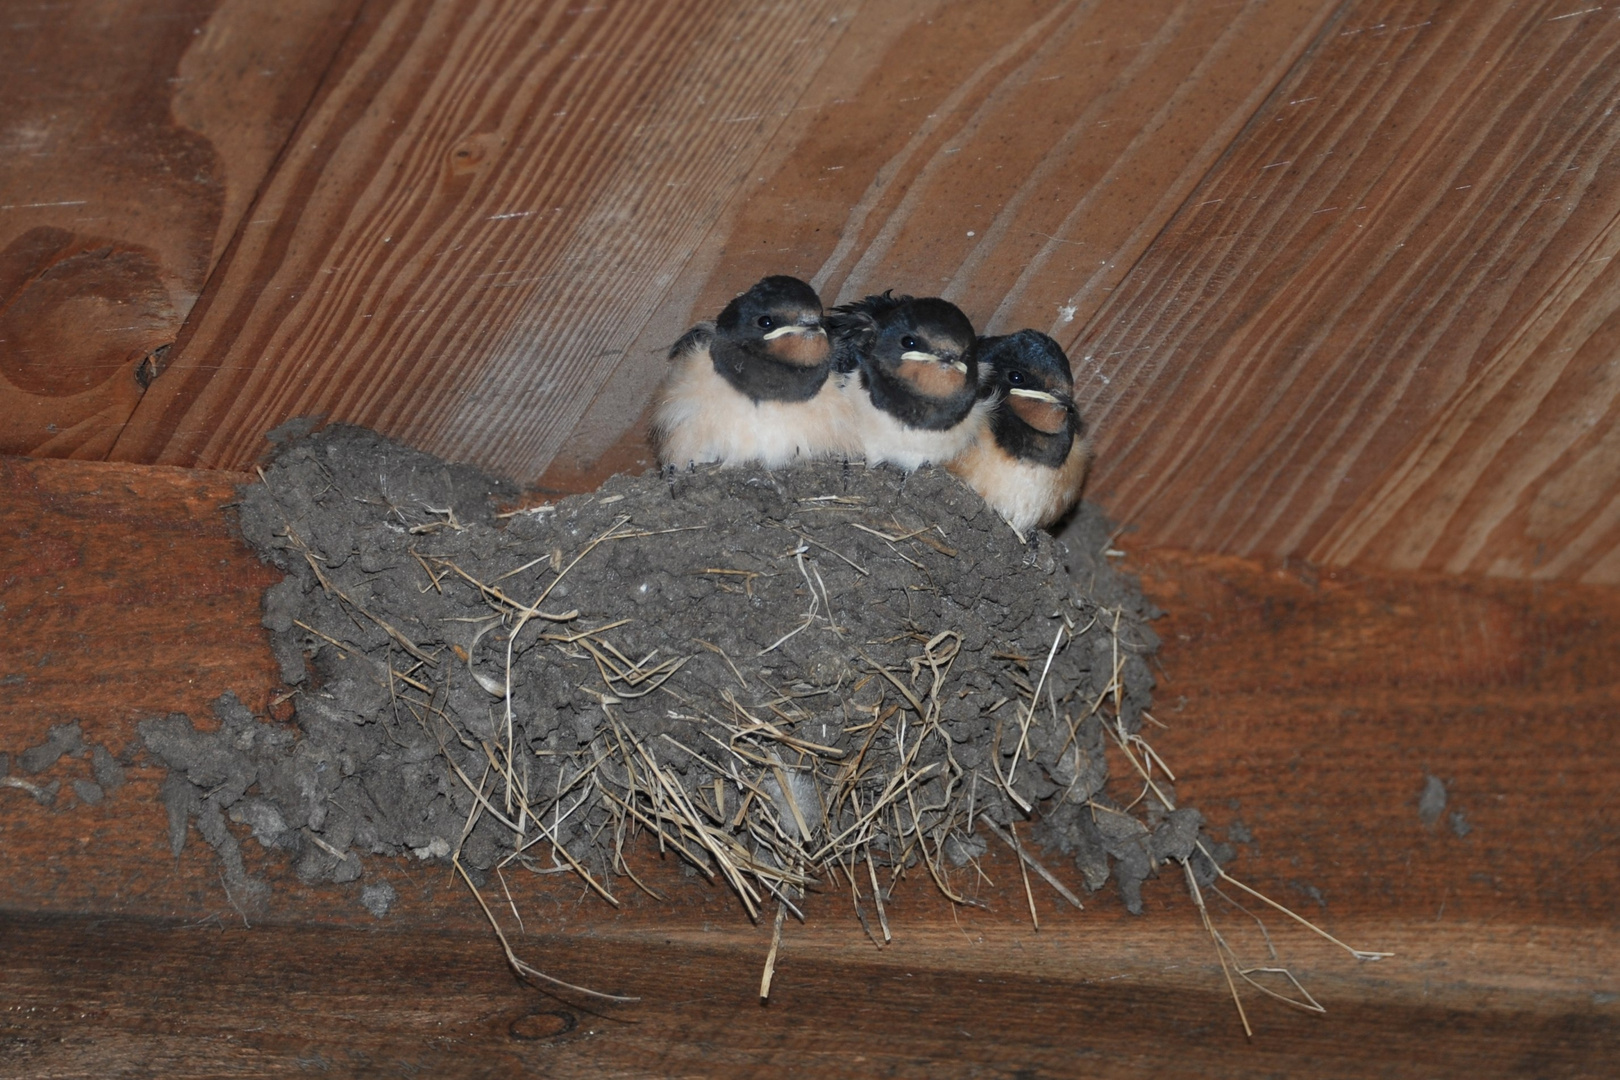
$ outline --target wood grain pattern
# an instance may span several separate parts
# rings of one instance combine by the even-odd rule
[[[668,290],[760,152],[761,137],[779,124],[845,26],[832,3],[777,7],[639,2],[603,8],[497,0],[371,6],[264,196],[267,228],[247,230],[176,357],[171,380],[145,401],[114,457],[231,467],[253,460],[265,429],[287,416],[318,412],[359,422],[507,472],[535,474],[519,463],[549,459]]]
[[[114,457],[237,468],[258,454],[262,430],[296,412],[327,412],[532,481],[556,460],[562,472],[603,457],[643,410],[663,370],[663,350],[694,319],[771,269],[864,286],[891,280],[927,289],[941,278],[916,272],[974,248],[987,273],[958,275],[984,313],[1034,251],[1061,247],[1037,234],[1077,224],[1069,246],[1139,250],[1300,51],[1325,15],[1319,4],[1258,0],[1216,13],[1186,2],[886,3],[774,10],[626,5],[607,13],[549,11],[542,26],[508,26],[517,4],[441,4],[412,24],[398,7],[367,22],[272,184],[265,206],[281,223],[245,238],[175,359],[175,378],[147,399]],[[468,67],[475,49],[505,34],[530,42],[531,61],[495,55],[457,76],[468,86],[461,97],[413,72]],[[488,159],[464,185],[441,177],[461,138],[489,140]],[[963,239],[957,222],[987,229],[985,247]],[[1052,316],[1071,290],[1030,301]],[[573,73],[575,49],[607,61]],[[1000,223],[981,206],[1010,197]]]
[[[952,912],[925,880],[905,883],[891,909],[897,944],[875,951],[836,896],[816,897],[808,925],[789,927],[771,1007],[754,999],[769,928],[748,926],[730,898],[645,851],[640,869],[672,902],[628,894],[614,912],[562,879],[512,879],[528,931],[521,947],[560,975],[642,995],[640,1004],[601,1011],[540,995],[510,978],[463,890],[439,870],[373,859],[363,881],[387,878],[401,897],[382,923],[359,906],[357,884],[311,888],[248,842],[247,867],[275,887],[267,911],[238,913],[196,837],[178,861],[168,855],[157,770],[136,762],[125,786],[94,807],[71,793],[89,763],[69,757],[29,780],[64,784],[53,809],[0,787],[1,1075],[100,1075],[139,1063],[172,1075],[280,1075],[316,1068],[351,1076],[417,1070],[453,1075],[541,1069],[549,1075],[770,1075],[809,1073],[1140,1075],[1145,1067],[1174,1076],[1363,1075],[1599,1076],[1620,1065],[1620,871],[1604,855],[1620,837],[1613,716],[1620,703],[1620,593],[1599,587],[1304,569],[1159,549],[1130,560],[1166,611],[1156,744],[1178,771],[1180,796],[1241,844],[1234,872],[1359,944],[1394,949],[1396,958],[1361,966],[1273,922],[1281,953],[1330,1009],[1324,1018],[1251,1002],[1259,1036],[1245,1044],[1182,885],[1170,874],[1146,885],[1147,914],[1132,919],[1107,889],[1076,913],[1040,890],[1041,933],[1030,931],[1014,864],[992,849],[983,908]],[[256,614],[256,593],[270,575],[233,539],[222,506],[234,497],[231,474],[92,463],[6,460],[0,474],[0,634],[21,648],[0,682],[0,753],[39,744],[49,724],[78,717],[91,741],[124,748],[140,715],[179,708],[195,713],[226,687],[262,710],[274,699],[274,668]],[[1446,815],[1426,826],[1416,804],[1427,774],[1447,784]],[[1224,930],[1257,948],[1241,917],[1227,910]],[[46,677],[67,658],[77,679]]]
[[[111,448],[145,390],[161,372],[187,314],[316,86],[359,0],[299,0],[271,5],[245,0],[74,0],[47,6],[7,5],[0,40],[0,452],[100,458]]]
[[[178,710],[207,717],[207,702],[232,688],[260,688],[261,696],[248,703],[262,710],[276,669],[257,630],[260,592],[281,576],[249,558],[220,511],[246,476],[217,473],[188,473],[165,468],[0,458],[0,538],[0,613],[7,645],[0,667],[0,711],[39,728],[81,719],[88,739],[110,739],[115,754],[128,744],[134,719]],[[84,643],[105,632],[108,645],[86,654]],[[107,713],[86,707],[95,701],[114,706]]]
[[[637,1],[598,8],[532,0],[308,0],[271,7],[235,0],[78,1],[60,28],[22,19],[6,39],[0,98],[12,112],[0,193],[0,449],[240,469],[257,457],[265,429],[300,412],[353,420],[557,490],[647,463],[643,414],[670,339],[765,271],[799,272],[837,301],[883,286],[945,293],[990,330],[1048,328],[1073,352],[1101,452],[1092,491],[1150,544],[1370,567],[1620,583],[1620,453],[1613,407],[1620,203],[1613,102],[1620,96],[1620,25],[1603,11],[1505,0],[1251,0],[1215,6],[1188,0],[857,0],[771,7]]]
[[[126,921],[2,917],[8,948],[0,993],[12,1007],[0,1016],[4,1076],[91,1076],[142,1068],[164,1076],[309,1076],[781,1077],[785,1076],[1036,1077],[1466,1076],[1564,1078],[1604,1076],[1620,1061],[1613,1010],[1582,994],[1511,995],[1445,985],[1471,938],[1447,930],[1407,940],[1432,976],[1428,995],[1311,971],[1312,987],[1332,1002],[1326,1018],[1261,1007],[1255,1040],[1246,1043],[1213,986],[1219,971],[1197,969],[1198,989],[1105,945],[1116,926],[1088,935],[998,937],[968,945],[955,930],[886,951],[797,943],[791,936],[771,1006],[756,1002],[760,945],[698,931],[605,941],[582,937],[532,939],[561,970],[589,973],[608,985],[648,989],[646,1000],[606,1010],[541,996],[478,957],[488,942],[466,936],[283,926],[183,926]],[[1580,949],[1581,939],[1554,933],[1502,944],[1532,965],[1538,952]],[[991,951],[1044,961],[1036,971],[968,966]],[[59,959],[78,957],[67,979]]]
[[[1259,113],[1074,345],[1098,370],[1087,392],[1100,434],[1094,493],[1151,541],[1240,554],[1305,555],[1324,563],[1614,581],[1613,470],[1610,363],[1620,281],[1609,267],[1620,226],[1620,178],[1612,152],[1620,132],[1611,107],[1620,89],[1620,24],[1603,14],[1554,4],[1346,3],[1303,62]]]

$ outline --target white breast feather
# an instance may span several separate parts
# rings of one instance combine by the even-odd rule
[[[708,348],[697,348],[677,359],[661,391],[653,420],[660,463],[667,465],[712,462],[731,464],[754,463],[773,469],[813,458],[859,453],[848,400],[831,376],[813,398],[804,402],[755,402],[731,386],[714,369]]]
[[[1055,469],[1016,460],[996,446],[989,433],[950,464],[951,471],[961,477],[1019,532],[1024,533],[1037,526],[1045,526],[1063,515],[1078,500],[1091,460],[1089,440],[1076,439],[1062,466]]]
[[[861,450],[868,465],[890,463],[910,472],[927,463],[943,464],[961,455],[987,428],[993,402],[979,401],[960,423],[949,429],[938,431],[909,427],[874,405],[858,377],[849,377],[845,391],[851,402],[855,427],[860,437]]]

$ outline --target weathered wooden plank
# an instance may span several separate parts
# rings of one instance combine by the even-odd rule
[[[1082,334],[1070,335],[1093,380],[1083,391],[1100,433],[1094,492],[1121,519],[1140,524],[1146,541],[1241,554],[1302,555],[1330,563],[1620,581],[1614,562],[1611,356],[1620,283],[1609,263],[1620,232],[1620,175],[1613,152],[1620,130],[1611,106],[1620,88],[1620,25],[1600,12],[1556,4],[1423,2],[1349,2]]]
[[[761,143],[802,91],[845,26],[831,2],[787,7],[640,2],[607,8],[512,0],[375,5],[366,14],[264,196],[262,222],[249,226],[177,355],[168,385],[147,398],[114,457],[237,467],[259,453],[262,432],[279,418],[313,411],[358,420],[444,452],[515,472],[518,460],[550,456],[663,294],[677,284],[687,260],[759,153]]]
[[[1362,966],[1271,921],[1283,958],[1330,1009],[1321,1019],[1250,1001],[1258,1039],[1244,1044],[1184,888],[1170,875],[1147,884],[1148,913],[1132,919],[1106,889],[1076,913],[1040,890],[1041,933],[1029,930],[1015,867],[997,850],[986,857],[988,909],[951,910],[925,880],[908,883],[891,909],[897,944],[875,951],[833,892],[816,898],[808,925],[789,927],[770,1008],[754,999],[769,928],[748,926],[730,897],[646,853],[641,871],[672,897],[667,905],[630,892],[616,913],[560,879],[510,879],[529,931],[518,947],[561,976],[641,995],[638,1005],[586,1010],[515,984],[462,888],[440,870],[376,861],[367,869],[399,889],[397,908],[381,923],[357,903],[358,884],[312,888],[246,841],[247,868],[275,886],[269,909],[242,920],[197,838],[177,861],[168,852],[156,770],[141,765],[98,807],[71,793],[90,765],[67,757],[30,781],[64,783],[53,809],[0,787],[0,920],[8,950],[0,975],[2,1073],[96,1075],[136,1061],[178,1075],[275,1075],[302,1070],[478,1072],[541,1068],[553,1075],[759,1075],[793,1070],[951,1076],[1007,1068],[1120,1075],[1366,1074],[1603,1075],[1619,1057],[1620,887],[1609,850],[1620,822],[1612,718],[1620,693],[1620,594],[1606,588],[1395,574],[1332,573],[1161,550],[1131,558],[1166,615],[1155,743],[1177,770],[1179,794],[1242,844],[1233,871],[1361,946],[1393,949],[1394,959]],[[180,708],[201,716],[208,698],[232,688],[261,710],[271,702],[275,669],[258,625],[256,594],[270,576],[232,537],[224,513],[236,475],[96,463],[6,460],[0,480],[0,634],[9,644],[0,684],[0,753],[39,744],[49,724],[79,718],[90,741],[123,749],[139,716]],[[1447,783],[1448,807],[1432,826],[1420,819],[1417,797],[1427,774]],[[1223,911],[1223,931],[1258,949],[1240,914]]]
[[[663,350],[693,320],[766,271],[798,271],[833,290],[894,284],[927,290],[948,284],[934,268],[969,259],[950,290],[987,317],[1037,251],[1138,251],[1302,49],[1326,13],[1315,3],[1255,0],[1216,12],[1189,3],[1060,2],[931,4],[910,0],[758,10],[741,5],[625,5],[599,12],[469,0],[419,9],[405,5],[370,15],[265,197],[266,229],[250,229],[179,350],[170,381],[147,398],[114,458],[236,468],[253,459],[265,428],[302,411],[349,419],[531,481],[557,460],[562,474],[590,471],[641,414],[663,370]],[[1062,303],[1081,311],[1129,262],[1117,264],[1080,298],[1068,285],[1014,290],[1052,318]],[[1006,199],[1000,218],[980,209]],[[635,462],[635,445],[612,460]]]
[[[1447,986],[1473,938],[1488,928],[1441,928],[1408,941],[1431,979],[1407,993],[1312,970],[1311,985],[1331,1004],[1325,1018],[1256,1005],[1256,1038],[1245,1042],[1211,965],[1169,973],[1108,942],[1117,926],[1092,934],[965,936],[953,928],[881,952],[789,937],[770,1007],[757,1004],[760,942],[721,933],[652,933],[618,940],[550,935],[530,939],[560,970],[646,995],[639,1003],[603,1008],[539,995],[485,960],[487,942],[466,935],[279,926],[201,925],[1,916],[8,946],[0,990],[9,1007],[0,1016],[10,1076],[108,1075],[138,1067],[170,1076],[401,1075],[544,1075],[549,1077],[1022,1076],[1180,1077],[1327,1076],[1595,1077],[1611,1073],[1620,1060],[1614,1008],[1594,1002],[1592,991],[1513,995]],[[1549,951],[1576,953],[1588,942],[1578,935],[1545,932],[1538,943],[1495,933],[1526,971]],[[1172,948],[1200,943],[1174,934]]]
[[[360,0],[297,0],[269,5],[246,0],[71,0],[47,5],[8,4],[0,16],[0,328],[0,452],[100,458],[109,450],[146,388],[162,371],[182,323],[313,92]]]
[[[1259,566],[1249,561],[1157,550],[1144,558],[1145,590],[1170,614],[1156,626],[1164,636],[1165,678],[1157,689],[1155,716],[1173,727],[1158,740],[1175,748],[1174,762],[1199,761],[1197,777],[1182,772],[1184,798],[1221,820],[1288,822],[1285,854],[1256,832],[1274,876],[1268,883],[1300,899],[1320,894],[1328,910],[1352,895],[1359,911],[1424,912],[1435,920],[1516,918],[1567,925],[1616,925],[1620,904],[1600,878],[1589,877],[1590,859],[1620,837],[1620,801],[1605,750],[1593,757],[1585,747],[1611,729],[1620,687],[1620,665],[1608,644],[1590,652],[1576,641],[1612,642],[1620,631],[1620,598],[1613,589],[1407,574],[1379,575]],[[1446,785],[1446,807],[1431,824],[1420,820],[1419,799],[1430,776]]]

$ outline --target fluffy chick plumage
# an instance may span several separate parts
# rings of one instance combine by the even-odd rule
[[[1052,524],[1068,512],[1079,499],[1093,457],[1084,424],[1074,404],[1071,366],[1060,345],[1048,336],[1035,330],[1022,330],[1009,336],[979,338],[979,358],[984,370],[984,394],[994,407],[986,432],[947,465],[951,471],[963,479],[1019,532]]]
[[[954,305],[940,298],[897,297],[888,292],[835,308],[827,320],[834,344],[834,366],[843,382],[861,452],[869,464],[891,463],[910,471],[928,462],[944,463],[958,456],[985,428],[991,406],[980,394],[975,335],[970,320]]]
[[[832,378],[832,350],[822,322],[821,300],[809,285],[791,276],[769,276],[732,300],[713,323],[699,323],[670,349],[671,368],[659,393],[654,415],[654,436],[661,465],[717,462],[727,464],[756,463],[772,469],[820,456],[849,454],[857,447],[850,404],[838,380]]]

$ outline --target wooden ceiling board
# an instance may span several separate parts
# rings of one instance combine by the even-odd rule
[[[668,341],[764,272],[788,271],[825,281],[933,287],[937,273],[918,279],[914,264],[941,264],[941,220],[971,226],[982,213],[962,205],[1002,156],[1009,185],[1034,168],[1019,207],[1057,205],[1056,229],[1088,182],[1123,157],[1149,187],[1188,189],[1326,17],[1320,5],[1257,0],[1216,15],[1193,3],[1045,2],[1012,8],[985,2],[938,5],[899,3],[770,9],[703,6],[704,18],[678,17],[661,5],[566,17],[585,45],[611,58],[556,101],[544,96],[549,65],[571,65],[573,55],[533,29],[535,63],[484,62],[465,75],[469,96],[452,102],[412,72],[469,69],[452,40],[513,37],[501,14],[533,4],[437,5],[419,26],[394,9],[369,15],[340,63],[255,214],[279,222],[264,235],[247,232],[177,353],[167,387],[154,387],[114,457],[239,468],[260,453],[262,431],[290,415],[316,412],[369,424],[437,451],[533,481],[560,455],[565,465],[600,457],[640,416],[661,374]],[[1043,238],[992,220],[976,259],[1006,277]],[[478,178],[458,187],[435,181],[456,139],[481,131],[494,148]],[[1152,229],[1120,216],[1101,247],[1111,251],[1120,231],[1144,244]],[[507,83],[516,96],[499,125],[485,114]],[[1165,118],[1187,100],[1204,100],[1175,125]],[[354,144],[340,165],[317,148]],[[338,115],[349,100],[365,100],[368,112]],[[1220,117],[1214,136],[1203,128],[1210,108]],[[956,200],[916,211],[917,198]],[[1154,191],[1161,215],[1176,202]]]
[[[732,259],[706,292],[698,310],[710,311],[784,259],[819,287],[829,302],[845,302],[875,290],[936,291],[961,304],[986,332],[1079,325],[1150,240],[1314,37],[1331,9],[1314,3],[1254,2],[1226,5],[1096,2],[1055,7],[1005,42],[989,31],[1005,25],[1002,4],[954,4],[946,18],[914,27],[872,71],[865,85],[819,120],[777,175],[745,204],[731,238]],[[916,62],[918,55],[964,55],[956,69]],[[787,223],[785,246],[770,251],[766,241]]]
[[[81,3],[64,29],[16,21],[0,98],[15,115],[0,191],[0,450],[243,469],[264,451],[263,432],[296,414],[350,420],[552,490],[579,489],[649,461],[644,418],[671,340],[765,272],[799,273],[835,302],[886,287],[951,296],[988,332],[1038,326],[1068,346],[1100,453],[1089,492],[1148,544],[1386,568],[1620,583],[1620,448],[1611,371],[1620,233],[1620,23],[1600,9],[1500,0],[1139,0],[842,0],[776,5],[632,2],[571,7],[560,0],[308,0],[271,7],[235,1]]]
[[[842,32],[835,4],[781,6],[641,3],[608,7],[469,2],[371,7],[264,196],[265,230],[246,232],[173,364],[171,384],[148,397],[113,456],[209,466],[240,466],[261,452],[263,430],[287,416],[315,413],[362,422],[455,457],[521,476],[520,461],[549,458],[674,280],[759,152],[760,125],[774,126]]]
[[[1575,363],[1604,365],[1603,348],[1583,349],[1620,303],[1614,279],[1602,272],[1620,203],[1613,104],[1620,93],[1620,22],[1561,16],[1557,4],[1350,3],[1074,344],[1077,352],[1109,362],[1110,380],[1079,391],[1098,427],[1099,458],[1091,492],[1151,541],[1245,554],[1303,555],[1330,563],[1524,574],[1544,541],[1484,536],[1530,485],[1547,483],[1571,435],[1559,416],[1536,410],[1562,375],[1580,383]],[[1587,471],[1590,484],[1612,491],[1614,478]],[[1471,514],[1457,511],[1475,493]]]
[[[167,351],[326,68],[359,0],[297,0],[269,5],[250,0],[71,0],[49,5],[8,5],[0,15],[0,351],[0,452],[97,458],[107,454],[149,384],[166,364]]]

